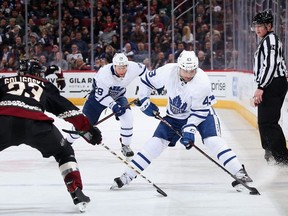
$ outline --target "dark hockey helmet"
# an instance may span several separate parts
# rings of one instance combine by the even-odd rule
[[[271,10],[265,10],[265,11],[257,13],[254,17],[252,21],[252,23],[253,25],[258,24],[266,24],[270,23],[273,24],[273,16]]]
[[[30,74],[31,75],[41,77],[45,77],[45,71],[37,59],[24,59],[19,61],[19,67],[17,71],[17,74],[20,75]]]

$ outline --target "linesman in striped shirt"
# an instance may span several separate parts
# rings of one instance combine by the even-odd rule
[[[254,55],[254,73],[257,86],[253,97],[254,103],[258,108],[258,124],[262,146],[265,150],[265,154],[264,158],[269,162],[274,158],[277,164],[283,164],[288,165],[288,152],[286,144],[286,140],[281,127],[278,122],[281,114],[281,109],[287,90],[287,81],[286,77],[287,73],[283,51],[282,44],[277,35],[273,31],[273,16],[271,10],[265,10],[267,11],[259,12],[253,19],[253,29],[260,40],[260,42]]]

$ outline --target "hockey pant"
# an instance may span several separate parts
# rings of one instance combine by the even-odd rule
[[[63,137],[61,133],[57,128],[51,121],[40,121],[10,116],[0,116],[1,123],[0,128],[1,128],[0,133],[1,140],[0,141],[0,150],[5,149],[11,146],[18,146],[24,143],[29,146],[40,151],[43,157],[46,158],[53,156],[58,163],[60,170],[66,184],[67,179],[72,179],[76,186],[82,189],[82,184],[80,175],[75,157],[73,148],[69,145],[63,145]],[[7,130],[8,126],[12,130]]]
[[[242,167],[236,155],[231,148],[230,149],[220,136],[220,128],[219,121],[216,115],[209,115],[206,120],[201,123],[197,128],[202,138],[204,144],[207,148],[210,154],[219,161],[220,164],[228,170],[231,174],[235,175]],[[144,146],[143,149],[134,156],[131,161],[131,165],[137,170],[141,172],[147,168],[151,164],[152,160],[158,157],[167,147],[171,140],[157,137],[153,136]],[[166,133],[163,135],[168,134],[172,138],[176,137],[172,134],[172,129],[168,128],[164,125],[160,123],[157,128],[154,134],[158,131],[163,131],[161,125],[165,126]],[[136,173],[131,169],[127,169],[126,172],[131,178],[135,177]],[[172,121],[166,118],[171,124]],[[167,132],[167,130],[171,130],[171,131]]]

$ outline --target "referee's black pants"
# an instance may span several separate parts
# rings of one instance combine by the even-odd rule
[[[258,105],[258,125],[260,134],[261,142],[263,148],[271,151],[274,157],[277,162],[288,162],[288,151],[286,145],[286,140],[283,132],[281,127],[278,122],[280,118],[281,112],[281,108],[283,104],[287,90],[287,81],[285,77],[277,77],[279,78],[274,78],[270,85],[264,89],[263,98],[262,102]]]

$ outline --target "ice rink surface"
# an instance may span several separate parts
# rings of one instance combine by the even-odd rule
[[[250,195],[247,190],[241,193],[236,192],[231,186],[232,178],[220,168],[205,157],[194,148],[188,151],[179,143],[173,148],[169,148],[146,169],[142,174],[167,193],[167,197],[158,194],[152,184],[140,176],[133,180],[129,186],[113,191],[109,189],[115,177],[120,176],[127,166],[110,152],[102,146],[93,146],[87,143],[81,138],[73,144],[82,176],[85,194],[91,197],[91,201],[84,215],[89,216],[222,216],[283,216],[288,215],[287,195],[288,189],[288,168],[281,168],[265,164],[263,156],[263,151],[260,147],[258,131],[249,124],[233,110],[216,109],[221,120],[222,130],[222,136],[237,155],[240,161],[245,164],[248,173],[254,181],[253,186],[257,188],[261,194],[260,196]],[[0,161],[1,176],[0,181],[0,215],[11,216],[54,216],[79,215],[78,211],[66,189],[56,163],[53,158],[45,159],[41,157],[40,153],[24,145],[11,148],[1,152]],[[152,135],[160,120],[145,116],[139,109],[133,107],[135,125],[132,149],[137,152]],[[98,125],[102,132],[105,145],[122,157],[119,141],[119,123],[113,117]],[[57,119],[55,124],[61,128],[71,129],[69,124]],[[207,152],[201,141],[200,137],[196,135],[196,145]],[[161,107],[161,115],[166,114]]]

